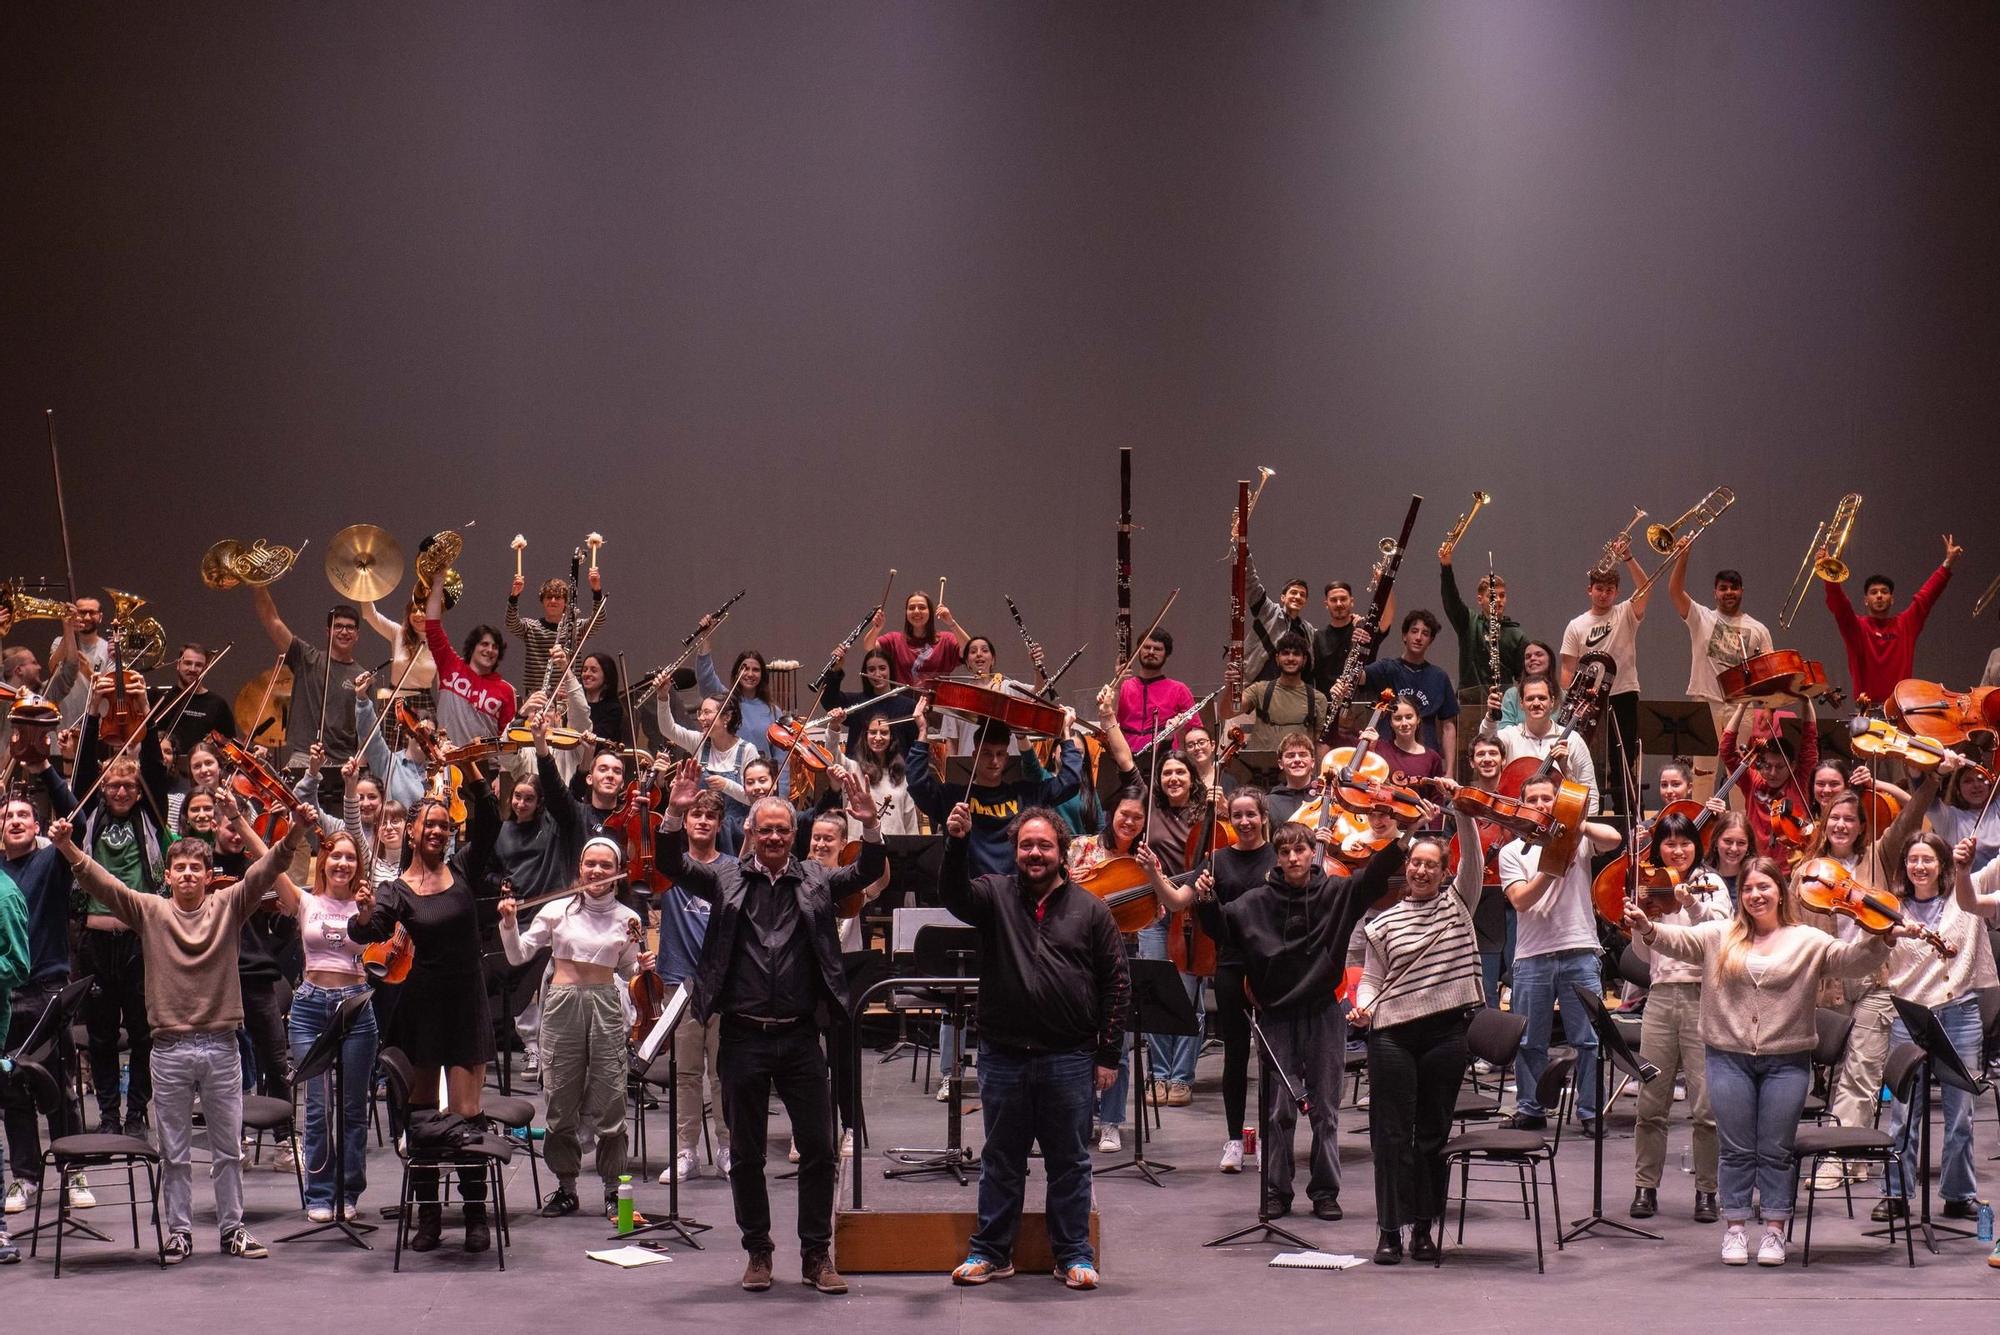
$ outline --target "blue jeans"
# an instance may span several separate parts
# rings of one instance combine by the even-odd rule
[[[1952,1086],[1942,1085],[1944,1140],[1940,1182],[1941,1195],[1948,1201],[1972,1201],[1978,1195],[1973,1166],[1973,1096]],[[1922,1148],[1921,1119],[1928,1116],[1927,1089],[1919,1085],[1915,1092],[1915,1117],[1910,1106],[1898,1101],[1890,1106],[1888,1131],[1903,1156],[1900,1170],[1892,1168],[1884,1183],[1884,1195],[1906,1198],[1913,1194],[1917,1157]],[[1934,1011],[1954,1048],[1970,1072],[1980,1073],[1983,1036],[1977,995],[1968,995]],[[1899,1015],[1891,1029],[1891,1047],[1912,1041]]]
[[[1541,1105],[1536,1088],[1547,1062],[1557,1000],[1586,991],[1594,996],[1602,996],[1601,972],[1596,950],[1578,949],[1516,959],[1513,964],[1511,1010],[1524,1018],[1527,1028],[1517,1054],[1515,1069],[1517,1111],[1525,1116],[1547,1116],[1552,1110]],[[1592,1121],[1598,1113],[1594,1106],[1597,1048],[1595,1033],[1581,1004],[1573,1001],[1561,1009],[1565,1041],[1580,1054],[1575,1073],[1579,1120]]]
[[[1092,1195],[1092,1166],[1088,1141],[1094,1094],[1094,1056],[1089,1052],[1029,1054],[981,1043],[978,1070],[985,1133],[978,1201],[978,1223],[969,1245],[969,1258],[1010,1263],[1025,1197],[1027,1162],[1031,1146],[1039,1141],[1047,1179],[1045,1210],[1049,1238],[1058,1268],[1095,1263],[1088,1232]]]
[[[1152,1079],[1173,1084],[1192,1084],[1201,1043],[1200,1035],[1176,1036],[1148,1035],[1147,1040]],[[1164,919],[1138,932],[1138,958],[1160,960],[1169,958],[1167,944],[1168,920]],[[1180,978],[1198,1017],[1202,1011],[1200,997],[1203,980],[1195,975],[1181,974]]]
[[[1732,1222],[1750,1219],[1754,1187],[1765,1223],[1783,1223],[1792,1216],[1796,1189],[1794,1143],[1801,1112],[1810,1084],[1810,1053],[1756,1055],[1708,1048],[1706,1052],[1708,1095],[1719,1139],[1718,1181],[1721,1211]]]
[[[356,1202],[366,1185],[369,1086],[378,1046],[378,1032],[372,1006],[361,1008],[343,1046],[340,1060],[343,1101],[341,1116],[343,1143],[341,1149],[345,1183],[335,1184],[330,1130],[331,1070],[307,1085],[302,1163],[307,1207],[332,1207]],[[301,983],[291,1002],[288,1037],[295,1069],[321,1033],[329,1027],[338,1006],[350,997],[372,991],[366,983],[329,990],[307,981]]]
[[[1121,1055],[1117,1078],[1109,1089],[1096,1096],[1095,1115],[1098,1121],[1114,1126],[1120,1126],[1124,1123],[1131,1080],[1131,1054],[1129,1044]]]
[[[198,1099],[201,1106],[220,1232],[225,1237],[243,1222],[241,1159],[242,1082],[237,1042],[234,1032],[211,1032],[155,1040],[150,1053],[154,1117],[161,1153],[161,1212],[169,1233],[191,1233],[193,1112]]]

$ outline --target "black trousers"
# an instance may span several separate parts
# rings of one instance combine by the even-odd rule
[[[8,1086],[3,1118],[10,1165],[16,1178],[34,1182],[40,1178],[42,1150],[35,1107],[25,1081],[12,1081]],[[53,1049],[43,1064],[61,1092],[60,1104],[46,1113],[51,1141],[82,1130],[81,1116],[74,1099],[73,1065],[76,1054],[67,1024],[55,1037]],[[49,1002],[67,984],[67,979],[58,979],[15,991],[12,996],[10,1042],[22,1042]]]
[[[1383,1029],[1370,1028],[1367,1043],[1371,1093],[1370,1136],[1375,1169],[1378,1227],[1384,1232],[1442,1217],[1447,1185],[1441,1151],[1450,1133],[1456,1098],[1469,1058],[1466,1042],[1467,1012],[1454,1009]]]
[[[773,1251],[770,1208],[765,1174],[770,1096],[774,1087],[789,1117],[800,1154],[798,1185],[798,1232],[802,1257],[825,1257],[831,1250],[837,1155],[828,1069],[816,1026],[808,1019],[774,1032],[724,1015],[721,1026],[717,1068],[725,1122],[730,1134],[731,1165],[730,1180],[735,1214],[746,1252]]]
[[[1637,756],[1639,744],[1638,693],[1629,691],[1610,697],[1612,721],[1599,724],[1604,756],[1598,771],[1605,807],[1620,814],[1630,814],[1633,809],[1627,790],[1627,770]]]
[[[152,1094],[150,1066],[152,1039],[145,1001],[144,963],[138,936],[133,932],[85,929],[79,938],[77,974],[93,977],[94,986],[84,1008],[91,1073],[101,1120],[120,1121],[118,1035],[122,1023],[129,1044],[129,1085],[125,1106],[129,1116],[145,1116]]]
[[[1218,964],[1214,980],[1219,1029],[1224,1048],[1223,1071],[1223,1092],[1227,1139],[1241,1139],[1245,1125],[1248,1075],[1252,1038],[1244,986],[1244,971],[1241,966]]]
[[[292,988],[285,980],[246,980],[239,981],[244,1011],[244,1028],[248,1035],[254,1060],[255,1083],[251,1092],[290,1101],[290,1054],[286,1015]],[[289,1140],[289,1133],[282,1131],[277,1134],[278,1140]]]

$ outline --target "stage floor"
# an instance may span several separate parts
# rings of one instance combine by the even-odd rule
[[[1097,1181],[1106,1262],[1101,1290],[1073,1295],[1045,1273],[962,1291],[940,1276],[853,1275],[848,1298],[823,1297],[798,1284],[792,1183],[773,1183],[778,1285],[760,1296],[737,1289],[743,1258],[731,1220],[728,1189],[709,1167],[683,1191],[683,1212],[715,1225],[700,1252],[675,1246],[673,1263],[624,1271],[586,1259],[585,1250],[611,1245],[599,1220],[533,1218],[526,1160],[513,1166],[508,1192],[518,1212],[505,1274],[496,1272],[492,1255],[466,1256],[448,1226],[445,1247],[390,1273],[391,1228],[377,1232],[372,1253],[322,1241],[278,1246],[275,1237],[303,1226],[291,1177],[255,1169],[245,1182],[251,1229],[274,1250],[267,1262],[232,1261],[218,1254],[205,1171],[196,1165],[196,1256],[165,1273],[126,1247],[80,1242],[67,1249],[64,1279],[53,1281],[49,1254],[0,1271],[0,1308],[9,1332],[92,1326],[159,1335],[253,1329],[296,1335],[338,1332],[603,1330],[625,1321],[860,1332],[992,1330],[1194,1332],[1307,1329],[1550,1331],[1598,1326],[1632,1333],[1725,1324],[1818,1332],[1986,1328],[2000,1298],[2000,1277],[1978,1242],[1951,1239],[1909,1271],[1900,1248],[1860,1235],[1873,1189],[1856,1187],[1857,1221],[1823,1197],[1810,1272],[1793,1260],[1778,1271],[1718,1264],[1719,1228],[1691,1223],[1692,1178],[1681,1170],[1685,1125],[1672,1134],[1656,1242],[1609,1235],[1549,1250],[1547,1275],[1535,1274],[1532,1236],[1517,1207],[1474,1204],[1466,1247],[1449,1247],[1442,1269],[1410,1264],[1332,1272],[1271,1270],[1272,1246],[1205,1249],[1202,1243],[1254,1219],[1256,1178],[1215,1172],[1221,1139],[1219,1053],[1204,1056],[1193,1106],[1168,1110],[1148,1157],[1180,1165],[1157,1189],[1128,1171]],[[866,1064],[867,1107],[875,1146],[942,1144],[946,1110],[910,1079],[909,1060]],[[1369,1255],[1373,1244],[1372,1174],[1360,1112],[1342,1110],[1345,1220],[1332,1224],[1294,1215],[1286,1225],[1324,1250]],[[857,1158],[869,1208],[933,1208],[954,1198],[972,1209],[977,1188],[883,1182],[879,1152]],[[1621,1220],[1630,1195],[1632,1099],[1619,1100],[1606,1149],[1606,1213]],[[1591,1144],[1565,1135],[1560,1161],[1564,1214],[1572,1220],[1590,1210]],[[371,1144],[368,1217],[396,1191],[395,1156]],[[1988,1097],[1977,1126],[1979,1166],[1993,1195],[2000,1142]],[[125,1212],[103,1205],[81,1216],[120,1238]],[[639,1186],[640,1209],[664,1208],[666,1190],[648,1177]],[[771,1172],[784,1170],[785,1122],[773,1115]],[[650,1114],[655,1158],[670,1138],[664,1110]],[[1041,1174],[1032,1174],[1030,1204],[1040,1204]],[[968,1118],[968,1140],[977,1145],[977,1115]]]

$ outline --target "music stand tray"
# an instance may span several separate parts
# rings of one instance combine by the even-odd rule
[[[1707,702],[1699,700],[1642,700],[1639,705],[1638,735],[1640,745],[1647,755],[1694,757],[1718,754],[1719,742]]]

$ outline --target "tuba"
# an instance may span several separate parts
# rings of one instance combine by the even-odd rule
[[[126,668],[142,673],[156,667],[164,660],[165,640],[164,630],[154,617],[136,615],[146,604],[147,599],[128,592],[107,587],[105,591],[114,603],[111,627]]]

